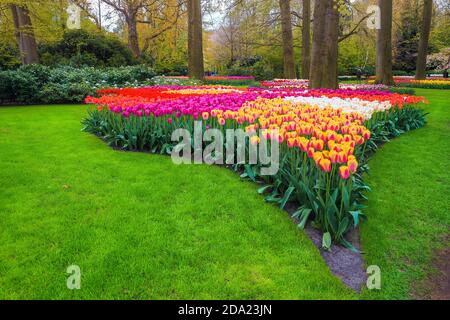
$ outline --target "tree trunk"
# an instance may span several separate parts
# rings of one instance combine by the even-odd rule
[[[188,62],[189,76],[196,79],[204,80],[204,67],[203,54],[202,31],[202,20],[201,5],[200,0],[188,0]]]
[[[429,40],[431,24],[432,16],[433,4],[433,0],[424,0],[423,17],[420,40],[419,43],[417,62],[416,69],[416,80],[426,80],[426,61],[427,57]]]
[[[309,79],[310,74],[311,52],[311,42],[310,44],[311,38],[310,32],[311,4],[311,0],[303,0],[303,15],[302,38],[302,79]]]
[[[394,85],[393,75],[392,70],[392,15],[393,7],[392,0],[379,0],[381,27],[377,32],[377,50],[376,73],[376,83],[380,84],[389,85]]]
[[[126,20],[128,29],[128,46],[130,50],[131,50],[134,57],[137,58],[141,56],[141,51],[140,51],[138,34],[137,27],[137,23],[136,16],[129,15],[131,16]]]
[[[21,55],[21,60],[24,65],[36,63],[39,63],[39,59],[37,47],[33,29],[31,20],[29,14],[28,9],[24,7],[12,4],[11,3],[10,7],[12,14],[15,31],[15,35]]]
[[[310,88],[323,88],[338,89],[338,59],[339,13],[338,4],[336,0],[322,0],[320,1],[315,1],[314,16],[313,39],[310,73]]]
[[[295,64],[293,44],[293,38],[292,25],[290,4],[290,0],[279,0],[280,10],[281,15],[282,33],[283,49],[284,71],[284,77],[287,79],[295,79],[296,77]]]

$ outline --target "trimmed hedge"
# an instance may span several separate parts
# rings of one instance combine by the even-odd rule
[[[145,66],[133,66],[113,68],[103,68],[99,69],[91,67],[77,68],[67,66],[63,67],[52,68],[40,65],[28,65],[15,70],[9,70],[0,72],[0,104],[34,104],[43,103],[47,104],[60,103],[82,103],[87,95],[94,95],[97,89],[108,87],[135,87],[152,85],[152,78],[156,75],[152,69]]]

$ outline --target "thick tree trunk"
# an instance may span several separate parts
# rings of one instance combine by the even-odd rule
[[[416,80],[426,80],[426,61],[427,57],[429,40],[431,24],[432,16],[433,4],[433,0],[424,0],[423,17],[422,23],[421,34],[419,44],[417,61],[416,70]]]
[[[202,20],[201,5],[200,0],[188,0],[188,62],[189,76],[196,79],[204,80],[204,67],[203,54],[202,31]]]
[[[313,41],[311,58],[310,77],[310,88],[323,88],[338,89],[338,52],[339,12],[337,0],[322,0],[320,1],[315,1],[314,14]]]
[[[282,28],[283,53],[284,63],[284,77],[287,79],[295,79],[296,77],[295,64],[293,44],[293,38],[292,25],[290,4],[290,0],[279,0]]]
[[[326,69],[324,73],[326,75],[325,82],[325,87],[330,88],[336,89],[339,87],[338,80],[338,57],[339,35],[339,13],[336,1],[331,1],[331,5],[328,9],[327,14],[327,23],[328,21],[326,36],[325,40],[327,44],[326,48],[327,52],[326,56],[328,60],[326,64]]]
[[[10,7],[12,14],[15,31],[15,35],[21,55],[21,60],[24,65],[36,63],[39,63],[39,59],[38,52],[33,29],[31,20],[29,14],[28,9],[24,7],[12,4],[11,3]]]
[[[136,17],[135,16],[131,16],[127,19],[128,35],[128,46],[130,50],[131,50],[134,57],[137,58],[141,56],[141,51],[140,51],[138,34]]]
[[[303,79],[309,79],[310,74],[311,52],[311,43],[310,45],[311,39],[310,29],[311,7],[311,0],[303,0],[303,15],[302,38],[302,61],[301,74]]]
[[[392,0],[379,0],[381,27],[377,32],[377,50],[376,73],[376,83],[388,85],[393,85],[394,83],[392,69],[392,15],[393,7]]]

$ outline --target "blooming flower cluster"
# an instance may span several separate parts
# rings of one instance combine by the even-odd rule
[[[413,77],[407,76],[398,76],[393,78],[397,86],[415,87],[422,88],[429,88],[446,89],[450,89],[450,79],[443,78],[429,77],[425,80],[417,80]],[[374,84],[376,79],[372,76],[368,81],[369,84]]]
[[[236,111],[248,101],[255,101],[258,97],[267,99],[284,98],[288,101],[321,107],[328,107],[349,112],[358,112],[366,119],[370,119],[374,113],[386,111],[394,107],[402,107],[406,104],[416,104],[425,101],[423,97],[397,94],[386,91],[376,90],[356,90],[352,89],[340,90],[329,90],[325,89],[317,90],[287,89],[262,89],[258,88],[240,89],[223,86],[207,86],[187,87],[166,86],[160,87],[113,89],[98,90],[99,98],[88,97],[85,102],[96,104],[99,108],[106,107],[116,113],[121,113],[127,118],[131,113],[136,116],[149,115],[166,115],[175,114],[191,115],[196,119],[203,113],[215,109]]]
[[[247,102],[237,111],[212,110],[212,115],[218,119],[220,124],[224,124],[224,119],[232,119],[238,123],[249,124],[245,127],[246,133],[253,133],[262,129],[262,136],[266,139],[278,139],[279,144],[285,142],[288,147],[303,152],[314,161],[320,170],[329,174],[335,164],[338,168],[342,179],[348,179],[351,173],[355,174],[358,166],[354,153],[355,147],[364,144],[366,140],[370,139],[371,134],[362,124],[364,118],[361,114],[354,112],[349,113],[329,107],[321,108],[302,103],[295,103],[281,99],[269,99],[259,98],[255,101]],[[258,143],[257,137],[252,143]]]
[[[237,81],[250,80],[255,80],[255,77],[253,76],[206,76],[205,79],[208,80],[228,80],[226,81],[233,80]],[[165,78],[172,79],[189,79],[189,77],[185,76],[169,76]]]
[[[385,85],[381,84],[347,84],[341,83],[338,88],[343,89],[362,90],[389,90],[389,87]]]
[[[276,79],[272,81],[262,81],[261,84],[262,87],[272,89],[307,89],[309,86],[309,80],[301,79]],[[367,90],[388,90],[389,88],[388,86],[377,84],[349,84],[341,83],[339,85],[339,89]]]
[[[273,89],[294,88],[303,89],[307,89],[309,85],[309,81],[304,79],[275,79],[271,81],[262,81],[261,84],[262,87]]]
[[[295,103],[299,103],[318,107],[322,109],[329,108],[340,110],[347,112],[357,112],[362,115],[363,115],[364,119],[370,119],[374,113],[387,111],[393,107],[389,101],[370,101],[364,100],[357,98],[351,98],[345,99],[337,97],[333,97],[329,98],[325,97],[289,97],[284,99]]]

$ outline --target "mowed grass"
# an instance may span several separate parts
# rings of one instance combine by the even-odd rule
[[[382,146],[370,162],[371,173],[367,180],[373,191],[369,195],[367,214],[370,220],[363,225],[361,236],[367,265],[378,265],[381,269],[382,291],[366,291],[362,297],[373,299],[407,299],[412,297],[412,293],[424,297],[428,293],[420,290],[424,278],[434,272],[432,259],[436,249],[450,245],[445,239],[449,235],[450,219],[450,91],[423,89],[416,89],[416,94],[425,96],[430,102],[427,127],[406,134]]]
[[[264,202],[253,183],[241,181],[238,175],[224,168],[193,165],[175,166],[169,157],[138,153],[114,151],[95,136],[81,132],[80,120],[86,113],[87,106],[66,106],[0,107],[0,299],[325,299],[356,298],[354,294],[333,276],[311,242],[282,211]],[[67,267],[73,264],[81,268],[81,290],[67,290]]]

